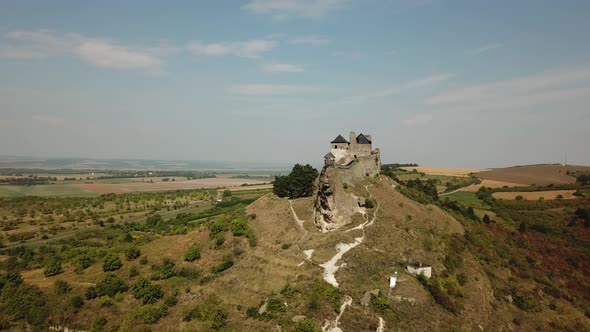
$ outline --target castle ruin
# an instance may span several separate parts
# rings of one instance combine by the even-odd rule
[[[381,170],[381,161],[379,149],[372,149],[372,135],[362,134],[357,135],[351,130],[348,141],[341,134],[330,142],[330,152],[324,156],[324,166],[320,174],[315,206],[316,214],[315,222],[324,232],[338,228],[350,222],[353,214],[360,212],[365,203],[364,199],[344,190],[345,187],[352,186],[369,178],[377,176]]]

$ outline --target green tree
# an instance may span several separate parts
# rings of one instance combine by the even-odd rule
[[[133,260],[139,257],[141,254],[140,250],[137,247],[133,246],[129,246],[125,252],[125,257],[126,255],[127,260]]]
[[[48,264],[45,268],[44,271],[44,275],[47,277],[54,276],[62,273],[63,271],[61,263],[59,260],[54,260]]]
[[[300,164],[296,164],[289,175],[276,177],[274,182],[273,191],[274,194],[280,197],[298,198],[311,196],[314,192],[314,183],[319,174],[317,170],[308,164],[304,166]]]
[[[86,294],[87,299],[90,299],[102,296],[106,296],[113,297],[118,293],[122,293],[127,291],[128,287],[123,280],[113,273],[107,273],[103,279],[98,282],[95,286],[92,286],[87,289]]]
[[[146,304],[155,303],[159,299],[163,297],[163,292],[161,286],[150,283],[147,279],[143,278],[139,278],[131,287],[131,291],[133,295],[136,299],[141,299],[145,305]]]
[[[107,272],[112,271],[114,271],[120,269],[122,265],[122,263],[119,257],[115,255],[111,254],[110,254],[105,257],[105,259],[103,265],[103,271]]]

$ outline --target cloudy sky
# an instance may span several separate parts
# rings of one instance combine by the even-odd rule
[[[7,0],[0,2],[0,155],[65,157],[124,158],[284,162],[319,162],[329,147],[329,141],[341,132],[346,138],[349,130],[373,134],[375,145],[381,148],[384,162],[417,162],[423,165],[481,167],[562,161],[566,152],[571,163],[590,164],[590,1],[312,0],[174,1],[49,1]]]

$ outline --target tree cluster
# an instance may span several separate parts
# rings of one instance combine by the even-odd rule
[[[308,164],[304,166],[300,164],[296,164],[289,175],[281,176],[277,176],[274,182],[273,193],[280,197],[296,198],[303,197],[310,197],[314,192],[314,183],[319,174],[317,170]]]

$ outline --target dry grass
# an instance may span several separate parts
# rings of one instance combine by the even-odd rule
[[[561,184],[573,183],[577,180],[573,177],[567,174],[568,171],[572,172],[581,171],[590,172],[590,167],[586,166],[577,166],[545,165],[537,165],[535,166],[525,166],[502,168],[481,172],[474,174],[478,178],[490,180],[530,185],[534,184],[538,185]]]
[[[417,172],[421,172],[426,174],[437,175],[451,176],[462,177],[466,177],[470,176],[470,173],[475,173],[484,171],[486,169],[464,168],[458,168],[438,167],[421,166],[417,167],[402,167],[404,170],[412,172],[415,168]]]
[[[265,181],[257,179],[246,179],[221,177],[219,178],[211,178],[182,181],[154,182],[155,183],[143,182],[121,183],[116,184],[110,183],[90,183],[74,184],[79,188],[92,191],[101,194],[111,193],[148,192],[161,191],[194,189],[209,188],[232,187],[238,187],[244,184],[264,184]],[[251,187],[245,187],[243,188],[254,189]]]
[[[496,188],[509,187],[522,186],[526,186],[526,184],[518,183],[507,182],[491,180],[483,179],[480,184],[474,184],[460,189],[459,191],[470,192],[476,192],[480,189],[479,188],[484,186],[488,188]]]
[[[499,192],[493,193],[493,197],[500,199],[511,200],[515,200],[517,196],[522,196],[526,200],[537,200],[541,198],[549,200],[557,199],[557,195],[561,195],[563,199],[568,199],[577,198],[573,194],[576,190],[555,190],[553,191],[549,191],[527,192]]]
[[[233,192],[238,191],[260,190],[267,189],[272,189],[274,185],[266,183],[268,184],[253,185],[243,186],[236,186],[224,188],[224,190],[229,190]]]

